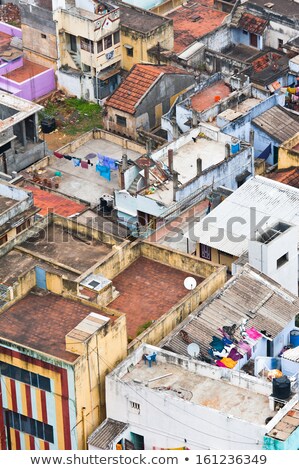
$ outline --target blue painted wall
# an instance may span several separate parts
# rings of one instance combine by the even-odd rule
[[[299,450],[299,427],[297,427],[297,428],[290,436],[286,441],[283,441],[277,440],[267,436],[264,436],[264,442],[263,449],[268,450]]]

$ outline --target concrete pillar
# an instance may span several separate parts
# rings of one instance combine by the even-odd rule
[[[254,146],[254,130],[250,130],[250,142],[251,146]]]
[[[197,161],[197,176],[200,176],[202,173],[202,162],[201,158],[198,158]]]
[[[126,171],[128,167],[128,159],[127,154],[123,154],[122,157],[122,171]]]
[[[178,187],[178,172],[174,171],[173,174],[173,201],[176,201],[176,194]]]
[[[26,133],[26,128],[25,121],[24,119],[21,123],[22,135],[22,143],[25,148],[27,144]]]
[[[197,112],[194,110],[192,110],[192,127],[195,127],[193,128],[197,127],[198,123]]]
[[[168,165],[170,173],[173,174],[173,169],[174,171],[173,164],[173,149],[168,149]]]
[[[118,170],[120,171],[119,176],[119,185],[121,190],[124,190],[125,188],[125,181],[124,172],[122,170]]]
[[[152,141],[151,139],[147,139],[146,142],[146,150],[148,155],[151,155],[152,151]]]
[[[146,187],[149,187],[150,183],[149,172],[149,168],[150,167],[146,166],[144,168],[144,175]]]
[[[228,159],[230,157],[231,153],[231,148],[229,143],[225,144],[225,159]]]

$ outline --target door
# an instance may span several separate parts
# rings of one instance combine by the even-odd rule
[[[44,269],[43,269],[38,266],[35,267],[36,279],[36,286],[42,289],[47,289],[46,280],[46,273]]]
[[[278,163],[278,147],[274,146],[273,147],[273,156],[274,158],[273,163],[274,165]]]
[[[77,52],[77,40],[76,36],[70,34],[69,36],[70,40],[70,48],[72,52]]]
[[[252,33],[250,33],[250,46],[257,48],[258,46],[258,36],[256,34]]]

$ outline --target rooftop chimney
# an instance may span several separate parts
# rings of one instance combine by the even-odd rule
[[[197,161],[197,176],[200,176],[202,173],[202,162],[201,158],[198,158]]]
[[[153,140],[150,139],[146,140],[146,150],[148,155],[151,155],[152,151],[152,141]]]
[[[125,171],[128,169],[128,158],[126,154],[123,154],[122,157],[122,170]]]
[[[175,171],[173,171],[173,201],[176,201],[176,192],[178,188],[178,177],[179,173]]]
[[[168,165],[170,173],[173,174],[173,149],[168,149]]]
[[[226,145],[225,143],[225,159],[228,159],[229,158],[231,154],[231,150],[230,145],[228,142]]]

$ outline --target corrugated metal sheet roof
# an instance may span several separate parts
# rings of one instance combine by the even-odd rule
[[[266,331],[266,337],[275,338],[282,330],[299,312],[299,299],[282,288],[265,276],[260,274],[247,264],[240,274],[228,281],[225,286],[211,297],[190,317],[190,316],[173,331],[166,339],[162,341],[161,346],[170,351],[186,356],[188,344],[195,342],[200,346],[202,354],[207,355],[213,335],[222,337],[220,330],[224,326],[241,325],[243,319],[247,319],[246,329],[253,327],[259,331]],[[237,330],[236,337],[241,334]]]
[[[107,418],[91,435],[88,440],[88,444],[103,450],[111,449],[111,445],[113,440],[119,435],[128,427],[127,423],[120,422],[109,418]]]
[[[253,219],[255,218],[256,224],[262,221],[264,217],[269,217],[262,228],[265,230],[280,221],[299,226],[299,189],[259,176],[257,176],[247,181],[239,188],[235,191],[205,217],[195,225],[194,230],[185,235],[189,238],[195,239],[201,243],[238,257],[242,255],[248,248],[248,241],[254,234],[255,225]],[[246,236],[244,240],[237,240],[242,236]],[[239,219],[232,223],[236,216]],[[223,235],[219,235],[223,230]]]
[[[291,349],[289,349],[282,354],[282,357],[285,359],[287,359],[294,362],[299,362],[299,346]]]
[[[279,106],[275,106],[270,109],[266,111],[251,121],[266,133],[281,143],[291,138],[298,132],[299,128],[299,116],[293,115],[289,113],[283,108]]]

